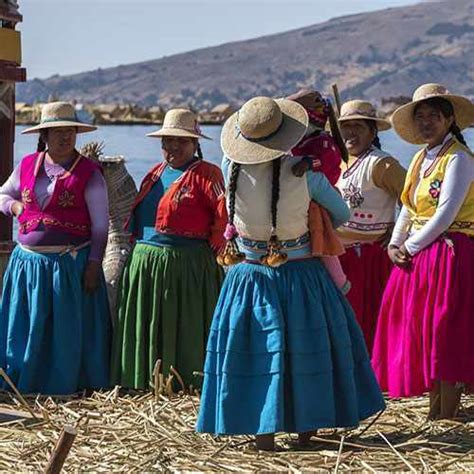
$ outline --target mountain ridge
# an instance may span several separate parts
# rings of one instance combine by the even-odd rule
[[[446,0],[436,3],[425,3],[333,18],[325,22],[289,31],[246,40],[242,40],[151,60],[64,76],[57,75],[46,79],[34,79],[17,87],[18,102],[44,101],[51,95],[66,99],[89,103],[135,103],[148,106],[158,104],[167,107],[186,104],[198,109],[206,109],[223,102],[238,104],[255,95],[283,96],[301,87],[311,86],[329,93],[331,83],[337,82],[343,98],[368,98],[379,101],[383,98],[402,95],[409,96],[418,85],[424,82],[442,82],[458,93],[474,96],[474,73],[469,65],[474,63],[474,0]]]

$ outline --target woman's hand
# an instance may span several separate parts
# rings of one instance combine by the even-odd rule
[[[23,203],[19,201],[15,201],[11,206],[11,211],[14,216],[18,218],[22,213],[24,209]]]
[[[401,268],[408,268],[411,263],[412,258],[406,249],[404,245],[400,246],[402,247],[390,246],[389,245],[388,252],[389,257],[393,263],[397,266]]]
[[[86,292],[91,294],[97,290],[100,282],[100,278],[101,262],[90,260],[87,264],[83,276],[83,287]]]
[[[383,248],[387,248],[390,242],[392,235],[394,227],[394,223],[387,228],[387,230],[378,240],[380,244]]]
[[[298,177],[302,177],[311,167],[311,165],[308,159],[303,158],[302,160],[301,160],[292,167],[292,171],[294,176]]]

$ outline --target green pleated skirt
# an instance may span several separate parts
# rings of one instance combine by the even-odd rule
[[[138,389],[149,388],[153,369],[157,360],[161,358],[164,377],[168,376],[171,365],[178,370],[186,386],[200,386],[201,382],[200,378],[193,375],[194,371],[202,372],[204,363],[207,338],[214,310],[216,305],[224,275],[208,245],[204,243],[189,247],[160,247],[143,244],[136,245],[123,272],[119,293],[118,320],[114,331],[112,355],[112,384]]]

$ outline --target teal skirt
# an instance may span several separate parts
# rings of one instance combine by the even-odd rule
[[[203,390],[197,428],[201,432],[232,435],[311,431],[320,428],[357,426],[359,422],[384,408],[384,400],[371,368],[363,336],[348,302],[332,281],[319,259],[290,262],[276,269],[253,264],[240,264],[231,268],[226,277],[214,316],[207,349]]]
[[[223,271],[217,264],[214,256],[207,242],[190,246],[174,247],[162,247],[145,244],[137,244],[133,249],[122,276],[118,302],[118,320],[114,333],[112,367],[112,383],[134,389],[149,389],[153,370],[158,359],[162,359],[162,370],[165,377],[169,375],[171,365],[179,372],[186,388],[190,386],[199,387],[203,378],[194,376],[194,372],[202,372],[209,329],[223,279]]]
[[[74,258],[71,254],[43,254],[26,251],[17,246],[12,254],[4,277],[3,294],[0,306],[0,364],[21,392],[49,394],[70,394],[83,389],[95,389],[109,387],[110,339],[111,335],[110,316],[105,281],[102,275],[99,289],[89,296],[82,288],[82,276],[88,260],[89,249],[81,249]]]

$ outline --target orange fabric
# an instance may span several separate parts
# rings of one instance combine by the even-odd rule
[[[155,228],[158,232],[194,238],[202,238],[207,239],[212,248],[217,252],[223,248],[225,241],[223,236],[227,222],[227,214],[224,191],[224,182],[221,170],[213,164],[203,161],[199,161],[189,167],[182,177],[172,184],[162,198],[157,208],[156,215]],[[149,172],[143,181],[131,213],[144,198],[161,175],[167,163],[160,163]],[[127,229],[130,221],[130,216],[125,225]]]
[[[311,200],[309,211],[309,229],[311,237],[311,250],[313,256],[338,256],[344,254],[344,248],[337,235],[327,210],[315,202]]]

